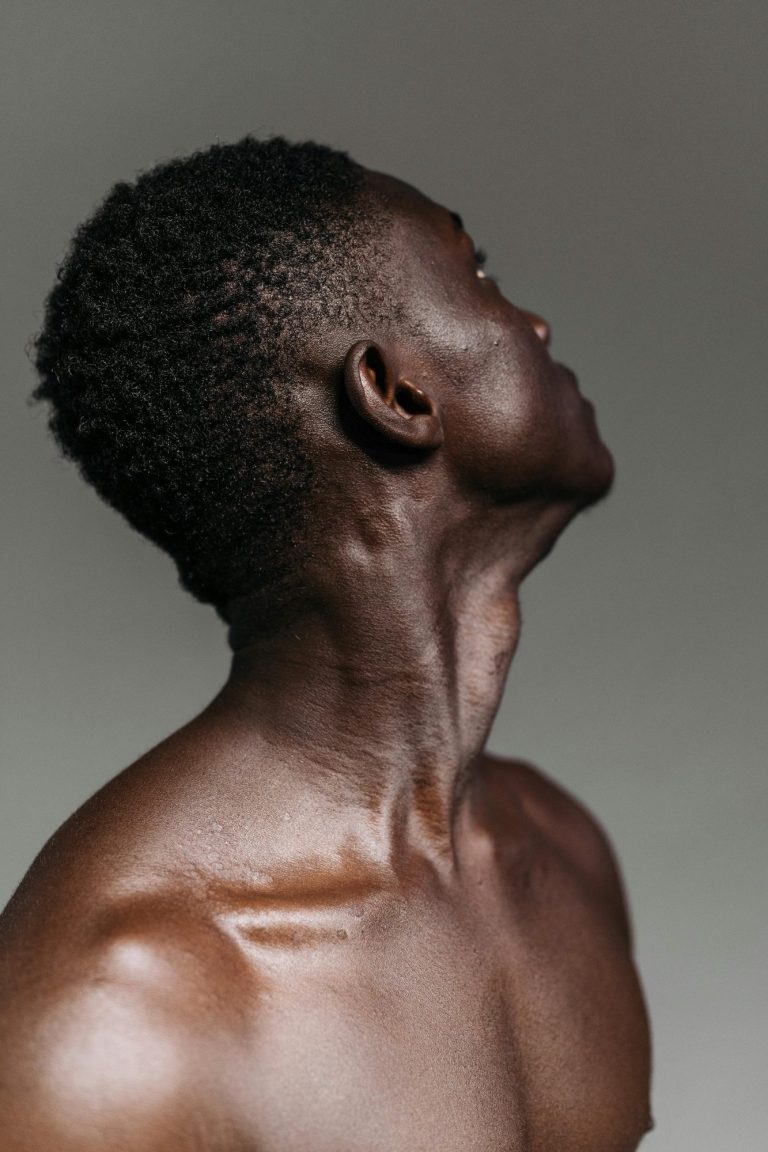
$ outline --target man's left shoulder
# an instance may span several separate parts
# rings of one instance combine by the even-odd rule
[[[502,758],[486,754],[485,767],[500,781],[506,780],[533,825],[603,897],[613,908],[629,941],[630,929],[625,892],[619,864],[609,836],[595,815],[570,792],[539,768],[524,760]]]

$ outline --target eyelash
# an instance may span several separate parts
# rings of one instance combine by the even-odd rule
[[[477,247],[474,252],[474,258],[477,269],[483,273],[482,277],[497,283],[496,277],[491,274],[486,270],[487,254],[484,249]]]

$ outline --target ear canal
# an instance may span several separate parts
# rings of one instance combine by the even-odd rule
[[[397,386],[395,392],[395,400],[398,406],[405,412],[410,415],[426,414],[432,411],[431,401],[422,390],[409,382],[400,381]]]

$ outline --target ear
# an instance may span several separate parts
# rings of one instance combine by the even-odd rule
[[[407,448],[429,450],[439,447],[443,441],[443,427],[437,403],[431,395],[398,374],[390,358],[381,347],[368,341],[358,341],[349,350],[345,358],[344,379],[347,397],[357,414],[387,440]]]

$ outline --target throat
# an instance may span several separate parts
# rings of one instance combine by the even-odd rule
[[[519,632],[518,590],[489,579],[443,594],[404,599],[379,591],[378,597],[343,598],[343,611],[333,612],[328,604],[278,634],[261,638],[234,652],[230,677],[215,705],[264,740],[296,778],[296,786],[315,788],[326,801],[348,812],[355,810],[378,825],[391,853],[409,845],[444,861],[454,854],[457,815],[497,710]]]

